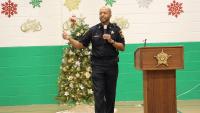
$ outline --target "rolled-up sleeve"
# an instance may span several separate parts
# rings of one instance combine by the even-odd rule
[[[124,45],[125,45],[125,41],[124,36],[121,29],[118,27],[117,28],[116,37],[116,41],[122,43]]]

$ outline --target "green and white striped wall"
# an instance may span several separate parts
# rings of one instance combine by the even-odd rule
[[[57,94],[57,80],[59,73],[59,68],[61,63],[62,51],[65,46],[38,46],[36,47],[10,47],[0,48],[0,87],[1,91],[0,96],[0,105],[16,105],[39,104],[52,104],[57,103],[55,97]],[[200,84],[200,56],[199,58],[200,50],[200,42],[186,42],[184,43],[172,43],[152,44],[148,44],[148,46],[175,46],[180,45],[184,46],[185,70],[177,70],[177,95],[181,95],[177,99],[200,99],[200,87],[194,87]],[[117,88],[117,101],[134,101],[143,99],[142,84],[143,81],[142,76],[142,72],[137,70],[133,67],[134,63],[133,54],[136,48],[143,46],[142,44],[127,44],[126,47],[126,51],[120,53],[119,72],[119,76]]]

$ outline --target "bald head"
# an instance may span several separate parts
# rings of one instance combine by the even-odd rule
[[[109,7],[105,6],[104,6],[100,8],[99,15],[100,20],[102,24],[108,24],[110,21],[111,15],[112,17],[111,10]]]
[[[111,14],[112,13],[111,10],[108,6],[103,6],[99,9],[101,10],[99,11],[104,10],[110,13]]]

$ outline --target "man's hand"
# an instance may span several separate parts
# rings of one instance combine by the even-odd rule
[[[107,40],[109,43],[113,44],[114,42],[114,40],[112,39],[110,34],[103,34],[103,39]]]
[[[63,30],[63,39],[68,40],[70,39],[70,37],[65,30],[64,32]]]
[[[104,39],[108,41],[108,43],[112,44],[112,46],[113,46],[117,49],[123,51],[124,51],[124,45],[122,43],[116,42],[116,41],[112,39],[110,34],[104,34],[103,36],[103,40]]]
[[[78,49],[80,49],[84,48],[83,44],[78,41],[74,39],[70,36],[68,34],[66,31],[63,31],[63,39],[70,41],[67,43],[72,44],[72,46]]]

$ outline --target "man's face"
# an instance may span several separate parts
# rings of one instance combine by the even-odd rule
[[[109,22],[109,21],[111,17],[111,11],[108,9],[103,7],[102,9],[101,7],[99,14],[99,18],[102,24],[103,23]]]

